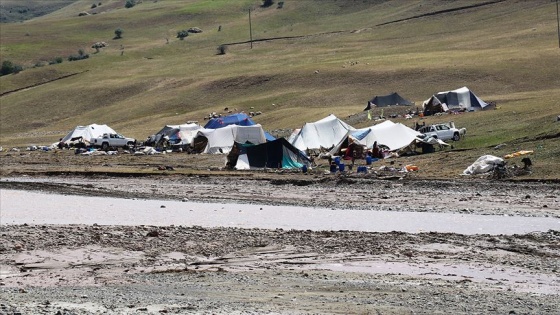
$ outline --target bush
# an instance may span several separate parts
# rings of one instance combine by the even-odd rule
[[[23,70],[23,67],[19,65],[15,64],[8,60],[4,60],[6,61],[3,61],[1,66],[0,69],[0,76],[1,76],[14,73],[18,73]]]
[[[227,50],[227,45],[223,44],[219,46],[218,45],[217,51],[218,49],[218,55],[222,55],[226,54]]]
[[[262,7],[266,7],[264,8],[272,6],[274,3],[274,1],[272,0],[263,0],[263,2]]]
[[[49,65],[58,64],[62,63],[64,59],[61,57],[56,57],[56,58],[50,61],[49,60]]]
[[[125,8],[130,8],[134,7],[137,3],[137,1],[135,0],[127,0],[125,4]]]
[[[96,5],[95,3],[91,5],[91,9],[93,9],[97,7],[97,3]]]
[[[180,38],[178,39],[183,40],[184,38],[189,36],[189,32],[186,30],[182,30],[177,33],[177,38]]]
[[[86,54],[83,49],[79,49],[78,51],[78,55],[71,55],[68,57],[68,61],[75,61],[79,60],[88,59],[89,58],[89,54]]]
[[[123,30],[120,28],[118,28],[114,31],[115,35],[114,39],[118,39],[122,38]]]

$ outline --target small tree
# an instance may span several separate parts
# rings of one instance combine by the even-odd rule
[[[130,8],[134,7],[137,3],[137,1],[135,0],[127,0],[125,4],[125,8]]]
[[[114,39],[118,39],[122,38],[123,30],[120,28],[118,28],[114,31],[115,35]]]
[[[182,30],[177,33],[177,38],[181,39],[179,40],[184,40],[184,38],[189,36],[189,34],[187,30]]]
[[[263,2],[262,7],[266,7],[264,8],[272,6],[274,3],[274,1],[272,0],[263,0]]]

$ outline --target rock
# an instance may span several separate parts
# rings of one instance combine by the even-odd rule
[[[159,237],[160,235],[160,233],[156,230],[151,230],[153,231],[149,231],[146,236],[151,237]]]

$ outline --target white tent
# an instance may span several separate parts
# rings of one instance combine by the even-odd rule
[[[423,103],[424,110],[426,110],[428,106],[432,106],[443,105],[445,111],[446,106],[449,110],[458,109],[463,109],[469,111],[477,110],[482,109],[490,105],[479,98],[471,91],[467,87],[463,87],[458,89],[444,92],[440,92],[430,98]]]
[[[91,124],[86,126],[78,126],[68,133],[62,140],[63,143],[67,144],[71,142],[75,141],[81,138],[89,143],[92,138],[102,137],[104,133],[116,133],[114,130],[106,125]]]
[[[363,145],[371,149],[373,145],[376,141],[380,145],[384,145],[388,147],[390,151],[398,150],[409,145],[416,140],[418,136],[421,136],[421,133],[400,123],[395,123],[389,120],[387,120],[379,124],[369,127],[352,131],[348,136],[354,141]],[[344,138],[329,152],[332,154],[336,154],[346,139]]]
[[[300,129],[296,129],[289,138],[288,141],[298,149],[304,152],[309,149],[331,148],[336,145],[350,133],[356,129],[354,128],[336,117],[336,116],[332,114],[314,123],[307,123]]]
[[[200,151],[201,153],[218,154],[222,153],[226,154],[229,153],[235,142],[244,143],[249,142],[253,144],[258,144],[265,143],[266,141],[265,133],[260,124],[249,126],[230,125],[219,129],[205,129],[205,128],[198,130],[196,135],[193,140],[193,143],[195,147],[201,144],[205,146]]]

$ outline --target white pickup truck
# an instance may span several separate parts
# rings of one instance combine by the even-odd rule
[[[109,133],[111,134],[105,134],[101,137],[96,138],[92,138],[90,142],[93,147],[99,147],[104,150],[108,150],[110,148],[116,148],[121,147],[126,148],[133,147],[136,142],[136,140],[132,138],[127,138],[119,134]]]
[[[418,131],[423,134],[427,137],[437,138],[443,141],[451,140],[456,141],[460,141],[460,130],[454,127],[454,125],[450,126],[446,124],[436,124],[432,125],[428,125],[421,128]]]

